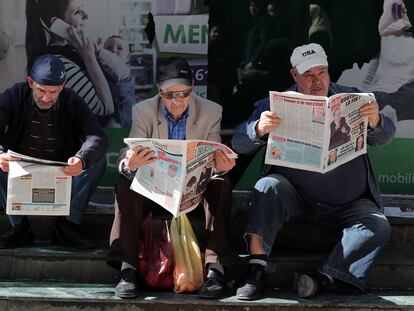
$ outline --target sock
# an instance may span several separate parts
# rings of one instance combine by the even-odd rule
[[[126,269],[129,268],[135,270],[136,270],[136,268],[128,263],[124,262],[122,262],[121,271]]]
[[[224,275],[224,268],[222,264],[218,263],[212,263],[208,264],[208,272],[207,277],[210,277],[211,275],[211,270],[213,270],[220,273],[220,274]]]
[[[249,256],[249,264],[258,264],[266,268],[267,264],[268,256],[267,254],[254,254]]]

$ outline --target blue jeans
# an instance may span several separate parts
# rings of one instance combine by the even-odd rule
[[[245,234],[245,238],[252,234],[260,236],[262,240],[262,246],[269,255],[277,234],[282,228],[285,223],[291,219],[299,217],[306,217],[326,230],[342,232],[342,236],[318,270],[320,272],[353,285],[362,290],[366,287],[368,274],[378,255],[390,238],[390,224],[374,202],[366,198],[359,199],[330,214],[321,214],[304,202],[287,179],[278,174],[270,174],[257,182],[251,196],[249,222]]]
[[[102,156],[97,162],[87,169],[82,171],[80,175],[72,178],[71,201],[70,210],[70,214],[66,219],[78,224],[81,222],[83,215],[92,194],[95,190],[101,177],[105,171],[106,163],[106,157]],[[2,207],[6,207],[7,197],[7,174],[0,169],[0,203]],[[22,222],[26,216],[20,215],[11,215],[9,217],[10,223],[14,226]]]

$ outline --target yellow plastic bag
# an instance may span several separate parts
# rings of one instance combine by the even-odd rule
[[[174,278],[174,292],[178,293],[183,292],[194,292],[200,290],[203,284],[204,277],[203,264],[198,243],[190,223],[186,215],[182,215],[172,219],[171,224],[170,231],[173,250],[175,263],[173,274]]]

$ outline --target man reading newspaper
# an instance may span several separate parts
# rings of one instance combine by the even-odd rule
[[[249,264],[244,283],[237,291],[237,298],[244,300],[255,299],[262,293],[267,259],[277,234],[283,226],[292,216],[305,215],[313,222],[327,230],[341,233],[342,237],[322,264],[316,271],[298,275],[296,286],[299,297],[311,297],[330,287],[336,287],[340,284],[363,290],[366,286],[368,273],[380,252],[389,239],[390,233],[390,226],[382,211],[381,197],[368,156],[364,153],[350,161],[324,174],[285,167],[264,165],[261,177],[252,190],[249,221],[245,234],[250,254]],[[328,96],[338,93],[359,92],[356,88],[344,87],[331,82],[329,74],[326,54],[320,45],[314,43],[297,47],[291,55],[291,74],[296,83],[289,90],[309,95]],[[285,122],[275,113],[269,111],[269,98],[256,102],[254,111],[250,118],[237,127],[232,142],[235,152],[248,154],[256,151],[267,142],[268,133]],[[374,146],[389,143],[395,132],[395,127],[391,120],[379,113],[378,105],[373,99],[359,108],[359,114],[367,118],[369,123],[367,142]],[[302,243],[306,243],[305,235]]]
[[[270,99],[270,111],[275,112],[279,119],[283,119],[283,123],[267,134],[268,140],[264,162],[269,165],[282,166],[311,171],[325,173],[359,156],[367,151],[365,142],[367,137],[368,119],[360,114],[360,108],[370,101],[375,99],[374,95],[369,93],[339,93],[329,97],[308,95],[292,91],[284,92],[271,91],[269,95]],[[336,161],[329,160],[329,155],[336,154]],[[362,140],[361,148],[355,148]]]
[[[0,97],[0,177],[1,203],[4,208],[7,200],[7,180],[9,168],[9,161],[20,159],[5,152],[12,150],[28,156],[48,160],[67,162],[67,166],[62,168],[62,172],[67,176],[73,176],[70,215],[66,217],[58,217],[54,230],[57,241],[69,246],[79,248],[89,248],[93,247],[92,241],[79,231],[79,225],[90,198],[98,183],[99,179],[104,172],[106,163],[105,154],[107,147],[107,140],[96,118],[83,100],[70,89],[64,87],[66,76],[64,63],[58,58],[52,55],[46,54],[37,58],[32,67],[26,82],[16,84],[4,92]],[[26,216],[18,215],[11,215],[9,217],[12,227],[0,237],[0,248],[12,248],[33,242],[33,234],[32,227]]]
[[[185,60],[177,58],[171,58],[160,62],[157,70],[158,88],[158,95],[134,106],[132,113],[132,125],[129,137],[134,138],[152,138],[177,140],[198,139],[220,142],[220,125],[222,110],[220,106],[193,93],[193,81],[191,68]],[[137,170],[156,160],[154,151],[148,147],[144,148],[139,145],[131,149],[121,152],[119,169],[121,173],[115,188],[115,216],[110,237],[110,248],[107,260],[110,266],[120,269],[120,280],[115,289],[116,296],[123,298],[128,298],[137,296],[136,271],[138,263],[140,233],[143,225],[144,215],[155,205],[152,201],[130,189],[131,182]],[[205,260],[208,270],[206,282],[200,292],[201,296],[207,298],[216,298],[224,295],[226,287],[224,276],[223,258],[228,248],[228,238],[230,226],[231,186],[226,175],[216,175],[210,180],[204,193],[205,227],[207,238],[207,244],[205,252]],[[215,152],[215,173],[223,173],[229,171],[235,164],[235,160],[229,158],[220,151]]]

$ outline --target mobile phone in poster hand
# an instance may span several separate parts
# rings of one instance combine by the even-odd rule
[[[56,19],[52,24],[50,28],[50,31],[64,39],[68,41],[70,41],[69,33],[68,31],[71,25],[59,18],[56,18]]]
[[[69,29],[72,25],[59,18],[56,18],[56,19],[52,24],[50,28],[50,31],[59,36],[67,41],[71,41],[70,35],[69,33]],[[79,34],[82,30],[79,28],[75,28],[76,33],[78,33]]]

